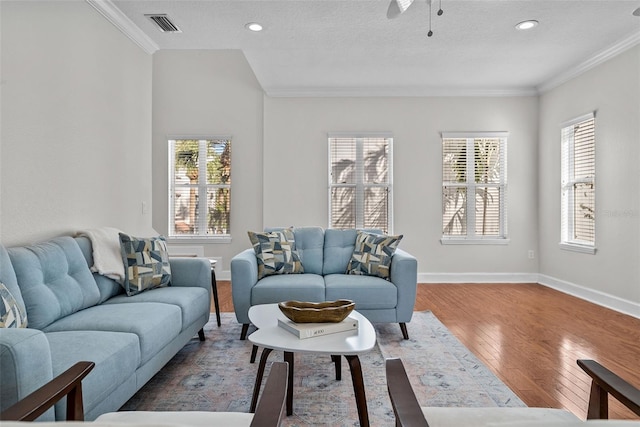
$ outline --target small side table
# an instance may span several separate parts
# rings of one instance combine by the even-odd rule
[[[211,264],[211,279],[212,287],[214,302],[217,325],[219,328],[221,325],[220,312],[219,305],[217,285],[215,271],[215,266],[217,261],[214,259],[209,259]]]

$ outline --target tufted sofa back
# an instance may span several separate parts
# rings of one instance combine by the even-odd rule
[[[100,297],[100,292],[79,246],[72,237],[65,236],[55,238],[45,242],[30,246],[8,248],[8,254],[16,276],[26,308],[30,328],[43,329],[55,321],[78,311],[98,304]]]

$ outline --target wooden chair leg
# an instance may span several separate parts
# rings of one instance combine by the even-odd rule
[[[407,328],[406,323],[402,322],[399,323],[402,333],[404,339],[407,340],[409,339],[408,331]]]

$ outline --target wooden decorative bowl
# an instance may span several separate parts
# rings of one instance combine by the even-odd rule
[[[350,300],[342,299],[343,300],[329,301],[317,303],[310,302],[290,301],[282,302],[277,305],[285,316],[294,322],[299,323],[321,323],[326,322],[335,323],[340,322],[346,318],[353,310],[355,306],[354,302]]]

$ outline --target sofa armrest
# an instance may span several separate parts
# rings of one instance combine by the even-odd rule
[[[251,248],[243,251],[233,257],[231,261],[231,278],[232,294],[234,309],[238,322],[242,324],[249,324],[248,311],[251,305],[251,290],[258,280],[258,273],[257,258],[254,250]]]
[[[412,255],[400,249],[396,249],[391,261],[390,272],[390,280],[398,289],[397,322],[408,322],[411,320],[415,303],[417,287],[417,259]]]
[[[3,411],[31,393],[53,378],[53,370],[49,343],[44,333],[39,330],[27,328],[1,328],[0,333],[0,369],[2,380],[0,390],[0,411]],[[53,421],[55,417],[53,408],[40,420],[45,421]]]
[[[83,361],[75,364],[70,368],[38,389],[4,411],[0,415],[0,419],[5,420],[28,421],[33,421],[43,414],[62,398],[67,397],[66,404],[67,405],[66,416],[66,421],[84,421],[84,417],[81,380],[96,366],[93,362]]]

